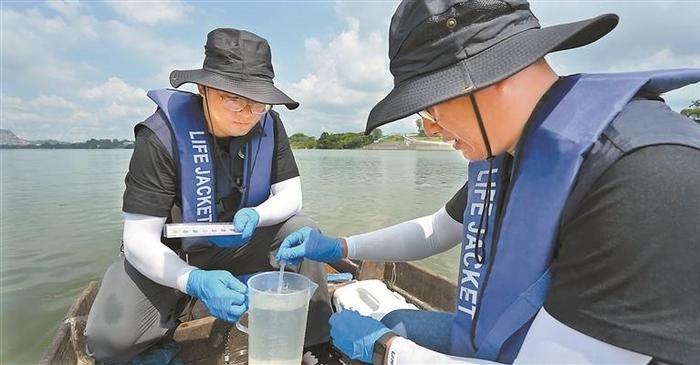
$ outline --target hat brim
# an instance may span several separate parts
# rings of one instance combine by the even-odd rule
[[[369,134],[372,130],[383,125],[416,113],[429,107],[447,100],[474,92],[498,82],[518,72],[551,52],[579,47],[596,41],[614,29],[620,19],[614,14],[606,14],[590,19],[543,28],[526,30],[504,40],[481,52],[457,63],[436,71],[414,77],[396,85],[388,95],[373,107],[368,118],[365,133]]]
[[[283,92],[275,87],[271,81],[259,80],[238,80],[232,79],[214,72],[203,69],[196,69],[194,70],[176,70],[171,72],[170,77],[170,82],[172,86],[176,88],[185,83],[194,83],[210,87],[232,93],[260,103],[275,105],[284,105],[291,110],[296,109],[300,104],[292,99]]]

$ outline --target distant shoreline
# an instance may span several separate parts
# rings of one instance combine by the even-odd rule
[[[428,147],[422,148],[408,148],[404,146],[367,146],[362,148],[332,149],[306,148],[291,148],[295,151],[307,150],[330,151],[350,151],[354,150],[377,151],[388,151],[386,150],[395,151],[451,151],[454,149],[438,148],[432,148]],[[96,148],[74,147],[53,147],[31,146],[0,146],[0,150],[133,150],[133,147],[113,148]]]
[[[358,133],[348,133],[331,134],[325,133],[318,139],[300,134],[293,135],[289,138],[290,146],[296,150],[310,149],[327,150],[370,150],[453,151],[452,145],[435,138],[408,134],[400,135],[394,135],[378,138],[374,138]],[[119,149],[134,149],[134,141],[126,140],[93,139],[83,142],[29,141],[19,139],[12,134],[9,139],[23,143],[8,143],[0,144],[0,149],[10,150],[15,149],[40,149],[47,150],[70,149],[90,150]],[[12,131],[4,131],[9,135]]]
[[[14,150],[15,149],[33,149],[54,150],[58,149],[91,150],[96,150],[119,149],[133,149],[133,147],[97,147],[99,148],[91,147],[87,147],[65,146],[47,146],[25,145],[0,145],[0,149]]]
[[[363,149],[372,150],[399,150],[422,151],[454,151],[452,144],[432,139],[426,139],[426,137],[420,137],[413,135],[403,135],[403,141],[381,141],[363,147]]]

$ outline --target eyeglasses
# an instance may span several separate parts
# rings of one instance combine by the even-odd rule
[[[421,118],[426,119],[434,123],[438,122],[437,121],[435,117],[429,112],[426,110],[422,110],[418,112],[418,114]]]
[[[245,109],[246,106],[249,106],[252,114],[261,115],[267,113],[271,109],[271,105],[259,103],[235,97],[226,97],[222,95],[219,95],[221,101],[224,107],[228,110],[234,112],[240,112]]]

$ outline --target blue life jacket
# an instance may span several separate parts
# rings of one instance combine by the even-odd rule
[[[139,125],[151,129],[166,148],[178,166],[181,198],[181,220],[186,223],[197,222],[217,222],[217,196],[230,193],[229,179],[220,179],[222,183],[217,184],[215,163],[212,157],[211,139],[204,116],[200,97],[192,93],[169,89],[151,90],[147,94],[157,105],[159,110]],[[274,150],[274,120],[269,112],[260,121],[263,132],[252,137],[245,148],[242,191],[239,208],[257,206],[269,197],[271,184],[271,169]],[[182,238],[182,250],[186,252],[196,248],[212,246],[206,237]],[[228,151],[233,157],[239,151]]]
[[[680,127],[661,125],[664,121],[652,120],[633,113],[620,113],[636,94],[641,92],[656,95],[700,81],[700,69],[614,74],[586,74],[569,76],[556,83],[539,104],[527,126],[509,168],[510,158],[504,154],[494,158],[491,185],[491,210],[487,212],[480,236],[482,242],[477,244],[477,232],[487,193],[489,161],[470,161],[467,200],[463,223],[464,235],[461,249],[456,311],[451,332],[450,355],[479,358],[507,363],[514,361],[535,315],[543,305],[550,280],[549,269],[562,217],[573,189],[577,183],[582,162],[594,151],[601,167],[594,166],[584,180],[589,184],[615,161],[621,157],[622,153],[607,154],[594,149],[603,131],[622,130],[626,133],[619,139],[627,151],[655,144],[677,144],[700,148],[700,129],[684,117]],[[484,259],[480,264],[476,258],[478,245],[483,247]],[[502,174],[512,173],[507,184]]]

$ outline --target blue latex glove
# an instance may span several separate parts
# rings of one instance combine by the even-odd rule
[[[343,352],[344,354],[352,359],[370,363],[372,362],[372,356],[375,342],[382,336],[391,330],[379,321],[370,317],[362,316],[358,312],[349,310],[344,310],[332,315],[329,320],[331,337],[334,346]]]
[[[283,241],[277,253],[276,258],[279,261],[283,260],[295,266],[300,264],[303,258],[307,258],[315,261],[324,262],[335,262],[342,259],[342,253],[341,240],[338,238],[333,238],[322,235],[318,230],[308,227],[304,227],[287,236]]]
[[[239,318],[247,309],[247,287],[229,272],[224,270],[205,271],[205,270],[196,269],[190,272],[186,288],[186,293],[201,300],[212,316],[224,320],[228,322],[235,323]]]
[[[209,241],[218,247],[227,248],[238,248],[246,244],[251,239],[259,221],[259,214],[253,208],[242,208],[235,215],[233,221],[234,230],[241,233],[240,235],[218,236],[210,237]]]

